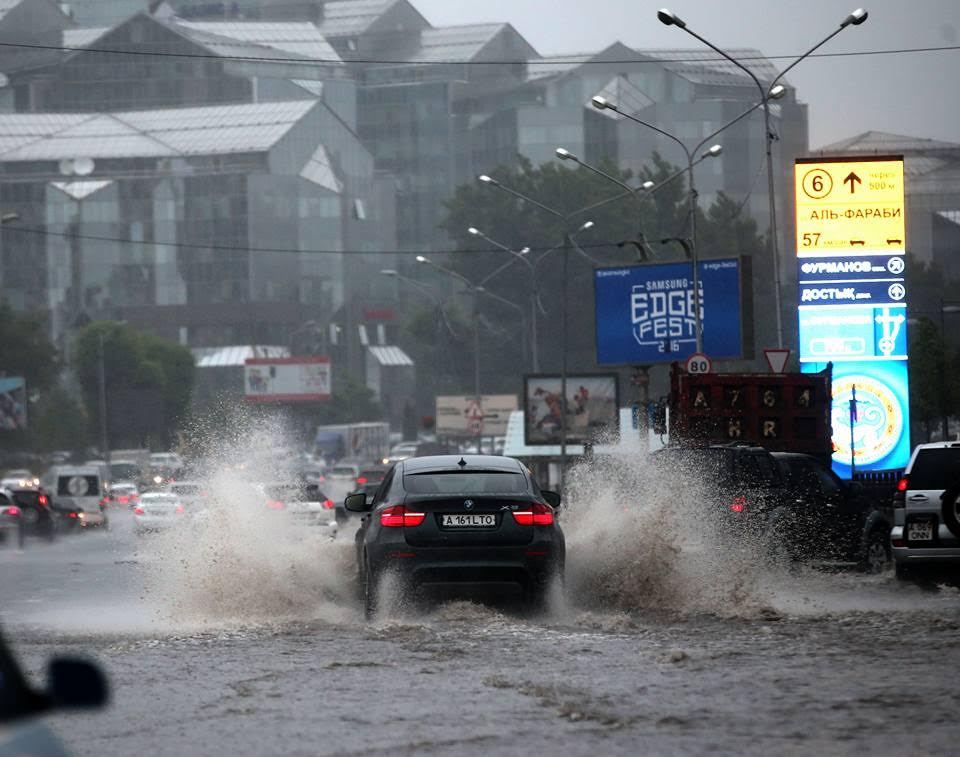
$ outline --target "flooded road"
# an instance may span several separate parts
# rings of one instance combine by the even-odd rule
[[[651,601],[627,608],[622,595],[614,608],[576,591],[589,583],[573,579],[567,600],[539,618],[510,606],[483,606],[463,601],[404,611],[366,624],[348,584],[350,542],[299,536],[295,543],[270,542],[268,565],[254,559],[254,546],[244,545],[252,560],[245,571],[228,548],[208,553],[196,542],[188,553],[170,547],[165,537],[136,539],[122,511],[110,531],[0,552],[0,620],[22,662],[37,677],[51,654],[80,650],[102,663],[113,685],[113,703],[104,712],[50,717],[52,728],[79,755],[180,754],[525,754],[535,750],[571,754],[821,754],[826,753],[949,754],[960,744],[960,592],[950,586],[928,589],[898,584],[890,573],[875,576],[815,570],[761,571],[746,584],[717,576],[720,587],[734,587],[711,606],[695,591],[688,603],[658,601],[655,588],[674,584],[650,580]]]

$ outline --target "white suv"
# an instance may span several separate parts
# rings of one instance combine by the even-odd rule
[[[890,537],[897,579],[913,579],[921,569],[935,567],[952,569],[960,576],[960,539],[944,522],[942,512],[945,506],[954,507],[954,501],[944,503],[941,498],[945,490],[954,489],[960,482],[960,442],[940,442],[919,445],[915,448],[894,495],[894,525]]]

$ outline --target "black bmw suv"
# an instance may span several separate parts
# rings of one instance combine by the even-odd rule
[[[352,494],[345,499],[346,509],[365,514],[356,537],[358,567],[367,618],[372,617],[388,591],[402,594],[414,588],[435,585],[447,587],[506,586],[519,587],[530,605],[543,606],[554,583],[562,580],[565,562],[565,540],[556,518],[560,495],[540,489],[527,468],[515,459],[498,456],[443,456],[409,458],[393,465],[370,504],[363,493]],[[384,577],[392,574],[394,581],[384,582]]]

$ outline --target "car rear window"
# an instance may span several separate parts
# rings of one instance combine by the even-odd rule
[[[404,475],[404,487],[409,494],[441,494],[450,495],[469,494],[478,495],[521,494],[529,492],[523,474],[504,471],[476,471],[472,472],[429,472]]]
[[[352,467],[335,466],[332,470],[332,475],[349,476],[355,476],[355,469]]]
[[[57,490],[58,495],[63,496],[100,496],[98,477],[94,475],[80,476],[73,476],[65,475],[59,477],[58,481]]]
[[[932,448],[919,450],[909,474],[909,488],[915,490],[937,490],[947,488],[955,477],[960,473],[960,447]]]
[[[364,470],[359,473],[359,477],[366,478],[369,482],[378,481],[382,481],[386,474],[386,470],[377,469],[372,470]]]
[[[170,486],[170,491],[180,495],[195,495],[200,492],[200,488],[198,485],[180,484],[175,484]]]

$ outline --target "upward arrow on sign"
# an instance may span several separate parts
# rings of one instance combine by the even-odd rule
[[[843,181],[845,184],[849,183],[850,191],[851,195],[855,193],[856,184],[861,184],[862,182],[861,178],[854,172],[851,171],[844,179]]]

